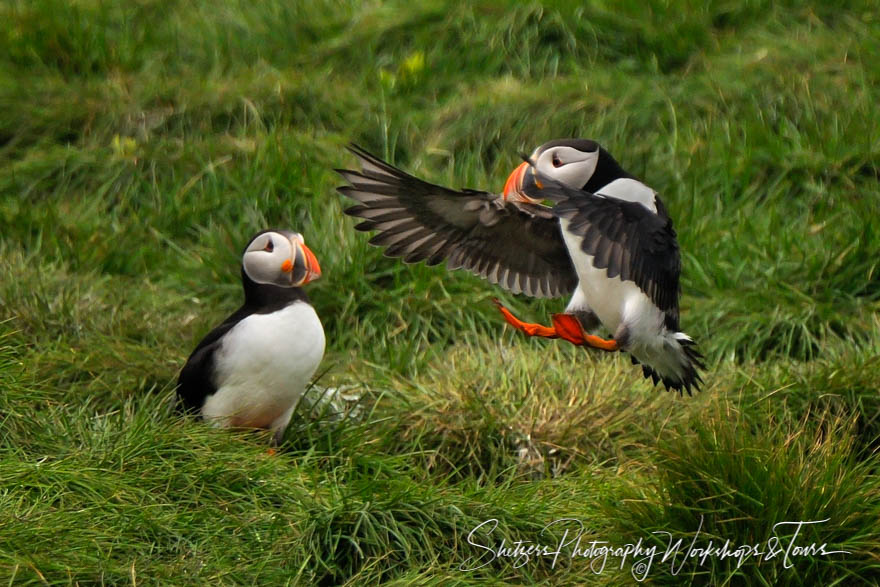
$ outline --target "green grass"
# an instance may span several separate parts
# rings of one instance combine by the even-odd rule
[[[797,544],[822,543],[850,554],[763,560],[709,559],[677,566],[655,560],[648,579],[661,584],[876,584],[880,579],[880,187],[880,21],[876,3],[589,2],[229,2],[8,0],[0,5],[0,316],[0,583],[171,583],[475,584],[480,582],[631,583],[633,560],[592,571],[589,560],[493,560],[474,571],[461,571],[486,552],[468,542],[468,532],[487,519],[499,520],[496,531],[471,537],[478,544],[547,539],[546,525],[563,517],[581,520],[587,541],[665,545],[664,531],[681,539],[765,545],[780,521],[830,520],[803,530]],[[345,218],[333,168],[354,164],[344,145],[354,141],[419,175],[444,185],[499,189],[522,152],[562,135],[596,138],[661,194],[674,219],[683,253],[682,327],[698,340],[710,364],[703,393],[687,399],[652,389],[623,357],[600,356],[550,341],[528,340],[507,329],[489,300],[497,295],[523,316],[543,321],[563,303],[514,298],[471,276],[387,259]],[[308,289],[327,332],[328,348],[316,390],[343,387],[358,398],[355,418],[317,417],[305,404],[288,431],[285,451],[269,456],[267,434],[216,430],[173,414],[173,384],[195,342],[240,303],[239,253],[251,234],[270,225],[300,230],[320,260],[325,276]]]

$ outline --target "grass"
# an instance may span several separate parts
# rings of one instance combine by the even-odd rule
[[[583,522],[583,539],[666,547],[666,531],[684,543],[765,544],[776,533],[787,542],[795,533],[778,522],[828,520],[802,529],[796,544],[825,543],[844,554],[768,558],[653,561],[648,579],[657,583],[876,584],[880,579],[880,399],[880,189],[880,26],[875,3],[674,2],[401,2],[223,3],[148,0],[126,3],[9,0],[0,6],[0,290],[0,578],[9,583],[176,583],[469,584],[496,582],[568,584],[632,582],[635,559],[614,559],[602,570],[579,558],[492,559],[480,545],[561,539],[545,526],[564,517]],[[561,135],[596,138],[661,194],[676,223],[683,259],[682,327],[697,339],[710,364],[703,393],[687,399],[653,390],[625,360],[514,335],[503,324],[489,300],[498,295],[520,315],[542,319],[562,302],[516,299],[467,274],[387,260],[343,215],[334,168],[354,164],[343,146],[354,141],[423,177],[447,185],[498,189],[521,152]],[[305,404],[287,433],[285,450],[270,457],[265,433],[217,431],[173,414],[173,385],[194,343],[239,303],[238,253],[251,234],[270,225],[300,230],[321,261],[324,277],[308,289],[327,332],[328,348],[316,389],[348,389],[356,417],[317,417]]]

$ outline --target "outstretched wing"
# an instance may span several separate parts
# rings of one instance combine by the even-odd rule
[[[560,297],[571,293],[577,285],[577,277],[560,231],[559,221],[548,206],[507,202],[499,195],[470,190],[456,191],[422,181],[396,168],[352,144],[350,150],[358,157],[361,171],[337,170],[351,185],[338,188],[339,192],[360,204],[344,210],[346,214],[363,219],[355,228],[362,231],[378,231],[369,244],[386,247],[386,256],[401,257],[408,263],[426,261],[429,266],[447,260],[448,269],[464,268],[512,292],[537,297]]]
[[[666,327],[678,331],[681,263],[679,249],[672,223],[659,199],[655,201],[657,214],[640,204],[608,196],[588,194],[580,190],[573,190],[551,180],[541,179],[543,186],[541,192],[542,197],[558,202],[552,210],[559,218],[568,220],[567,230],[580,237],[582,251],[592,257],[594,267],[607,270],[608,276],[633,281],[666,316]]]

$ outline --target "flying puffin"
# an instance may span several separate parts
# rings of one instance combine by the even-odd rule
[[[197,345],[179,375],[177,391],[181,406],[185,411],[198,414],[216,426],[265,428],[273,430],[275,445],[280,442],[297,403],[323,357],[325,342],[324,328],[301,286],[321,277],[321,270],[317,259],[299,233],[283,230],[265,230],[254,236],[243,252],[241,276],[245,296],[244,304],[212,331]]]
[[[378,231],[369,244],[386,247],[385,254],[410,263],[424,261],[430,266],[446,260],[448,269],[463,268],[510,291],[536,297],[572,296],[564,312],[552,315],[552,327],[522,322],[495,300],[506,321],[526,335],[565,339],[572,343],[609,351],[627,351],[635,364],[641,364],[644,376],[680,392],[698,390],[704,365],[693,340],[679,329],[680,257],[675,231],[663,203],[652,189],[622,169],[610,153],[593,140],[563,139],[542,144],[511,173],[501,195],[468,189],[456,191],[419,180],[354,145],[349,147],[360,163],[361,171],[337,170],[350,185],[338,188],[339,192],[359,203],[344,212],[364,220],[355,229]],[[601,325],[614,334],[609,340],[587,333]],[[541,204],[545,199],[555,202],[552,207]]]

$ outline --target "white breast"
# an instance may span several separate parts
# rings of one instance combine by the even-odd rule
[[[621,178],[611,182],[597,191],[597,195],[608,196],[630,202],[640,203],[655,214],[657,213],[656,198],[656,194],[654,190],[637,180],[630,178]]]
[[[323,327],[312,306],[304,302],[296,302],[278,311],[267,314],[253,314],[240,322],[227,333],[215,357],[216,384],[218,391],[206,399],[201,414],[221,425],[248,427],[277,428],[274,424],[295,406],[323,357],[325,342]]]
[[[615,335],[621,324],[626,324],[631,338],[634,342],[657,336],[663,327],[663,314],[659,310],[633,281],[623,280],[618,277],[609,278],[606,269],[597,269],[593,264],[593,256],[587,255],[581,248],[581,238],[568,232],[569,220],[563,219],[561,223],[563,236],[579,278],[579,287],[587,303],[611,334]]]
[[[568,230],[571,221],[562,218],[561,223],[563,237],[579,278],[578,290],[568,307],[588,305],[614,337],[621,336],[620,327],[625,326],[624,349],[644,365],[649,367],[667,382],[675,385],[685,381],[694,382],[696,367],[691,356],[685,351],[681,341],[692,340],[685,333],[668,331],[665,324],[665,315],[633,281],[624,281],[619,277],[609,278],[606,269],[598,269],[593,265],[594,257],[583,252],[580,237],[571,234]],[[629,179],[620,179],[601,189],[600,194],[639,203],[655,213],[657,209],[655,192],[640,182]]]

